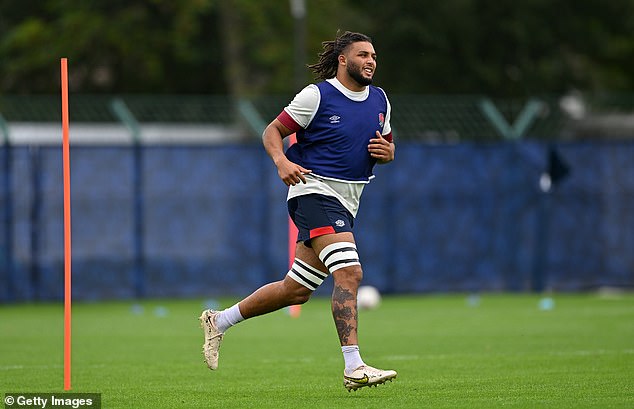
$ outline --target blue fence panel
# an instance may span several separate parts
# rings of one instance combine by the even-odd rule
[[[133,151],[128,147],[82,147],[71,149],[71,191],[73,271],[73,292],[88,299],[105,297],[110,298],[126,298],[134,296],[134,233],[133,229],[134,221]],[[56,198],[58,208],[56,214],[61,218],[61,204],[63,199],[59,194]],[[51,155],[61,158],[59,151],[52,150]],[[58,243],[61,236],[56,236]]]
[[[260,148],[240,146],[225,146],[209,148],[192,147],[180,148],[149,148],[145,150],[144,186],[146,239],[145,243],[146,275],[149,296],[184,295],[243,293],[262,283],[268,268],[266,243],[268,211],[266,196],[268,180],[262,169],[264,159]]]
[[[633,286],[634,276],[634,142],[559,143],[555,146],[524,141],[512,143],[438,145],[400,143],[395,163],[375,168],[376,178],[366,187],[355,229],[364,271],[364,282],[387,292],[582,290],[604,285]],[[222,146],[165,146],[143,147],[136,159],[134,147],[72,147],[71,154],[73,269],[73,291],[75,299],[130,298],[136,297],[245,295],[266,282],[283,278],[288,268],[288,220],[285,201],[286,189],[260,145],[226,145]],[[10,148],[10,164],[3,154],[0,164],[10,168],[10,183],[3,182],[0,197],[5,216],[9,201],[11,219],[0,224],[0,301],[61,299],[63,295],[63,201],[61,148],[20,146]],[[554,148],[571,168],[570,176],[547,193],[539,189],[539,179],[548,166],[548,152]],[[332,280],[327,280],[317,294],[328,295],[332,288]],[[137,158],[142,166],[135,175]]]
[[[561,145],[561,152],[572,168],[570,178],[552,195],[549,238],[551,246],[548,252],[548,266],[549,282],[552,287],[566,289],[582,289],[605,285],[632,285],[634,272],[634,256],[631,250],[634,246],[634,144],[608,142],[600,144],[590,143]]]
[[[21,148],[12,147],[12,188],[11,197],[13,201],[12,239],[11,248],[13,252],[13,265],[11,270],[12,278],[6,282],[12,284],[10,299],[18,300],[33,299],[36,294],[37,277],[33,277],[39,262],[39,256],[31,256],[37,249],[37,244],[34,239],[36,230],[32,222],[37,217],[35,191],[36,179],[34,170],[36,170],[35,149],[20,147]]]

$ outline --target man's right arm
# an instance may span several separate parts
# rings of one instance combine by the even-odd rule
[[[267,153],[277,168],[279,176],[287,186],[294,185],[301,182],[306,183],[304,175],[312,171],[306,169],[301,166],[290,161],[286,156],[284,152],[284,148],[283,139],[294,132],[284,125],[276,118],[267,126],[262,136],[263,144]]]

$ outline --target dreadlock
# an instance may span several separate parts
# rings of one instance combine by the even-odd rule
[[[325,80],[333,77],[336,75],[338,64],[338,56],[351,44],[357,42],[372,42],[370,37],[361,33],[351,32],[347,31],[340,35],[338,30],[335,40],[322,42],[323,52],[319,54],[319,61],[314,64],[306,65],[315,75],[315,78],[319,80]]]

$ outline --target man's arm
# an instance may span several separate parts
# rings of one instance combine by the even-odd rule
[[[286,185],[295,185],[300,182],[307,183],[304,174],[312,172],[299,165],[289,161],[284,152],[283,139],[293,132],[285,126],[276,118],[267,126],[262,136],[263,144],[267,153],[277,168],[279,176]]]

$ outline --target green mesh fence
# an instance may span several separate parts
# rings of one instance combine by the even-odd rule
[[[233,103],[230,98],[223,96],[123,96],[122,98],[132,113],[139,122],[165,122],[188,123],[211,123],[230,124],[236,122],[236,117]]]
[[[412,95],[395,95],[390,97],[392,108],[392,116],[391,120],[399,139],[420,139],[428,141],[450,141],[496,139],[498,135],[492,125],[482,113],[478,105],[481,98],[476,96],[462,96],[458,97],[438,96],[429,96],[424,98]]]
[[[61,97],[48,95],[31,95],[27,96],[0,96],[0,112],[5,118],[7,122],[57,122],[61,121]],[[73,95],[69,103],[71,120],[83,122],[115,122],[116,119],[109,108],[111,97],[98,97],[78,95]]]
[[[523,99],[495,99],[480,95],[411,95],[391,94],[390,99],[392,106],[392,125],[398,140],[415,140],[446,143],[465,141],[495,141],[514,138],[503,132],[504,125],[507,129],[522,128],[518,139],[560,139],[570,135],[570,129],[575,126],[574,118],[562,108],[561,96],[539,96]],[[130,95],[114,96],[70,95],[70,114],[72,122],[118,122],[112,110],[113,101],[117,98],[121,99],[139,123],[207,123],[227,125],[249,122],[234,100],[226,96],[192,95]],[[0,113],[7,122],[59,122],[61,117],[59,96],[30,95],[26,96],[0,96]],[[586,111],[594,113],[615,113],[626,114],[634,112],[634,95],[614,94],[583,95]],[[289,102],[293,95],[275,95],[250,98],[249,102],[262,123],[269,123]],[[529,101],[538,101],[538,109],[534,109],[520,128],[518,119],[528,111]],[[482,107],[485,100],[496,111],[497,121]],[[254,137],[259,137],[254,130],[251,126]]]
[[[593,111],[611,113],[617,112],[624,113],[634,113],[634,94],[616,93],[600,93],[592,95],[586,97],[586,101],[589,109]]]
[[[139,122],[214,123],[227,124],[236,122],[234,110],[230,98],[223,96],[195,96],[129,95],[118,97],[109,96],[71,95],[69,99],[70,118],[74,122],[118,122],[112,110],[112,104],[116,97],[124,101],[128,108]],[[47,95],[37,95],[33,96],[0,96],[0,112],[5,118],[7,122],[53,122],[60,121],[61,115],[61,104],[60,97]]]

